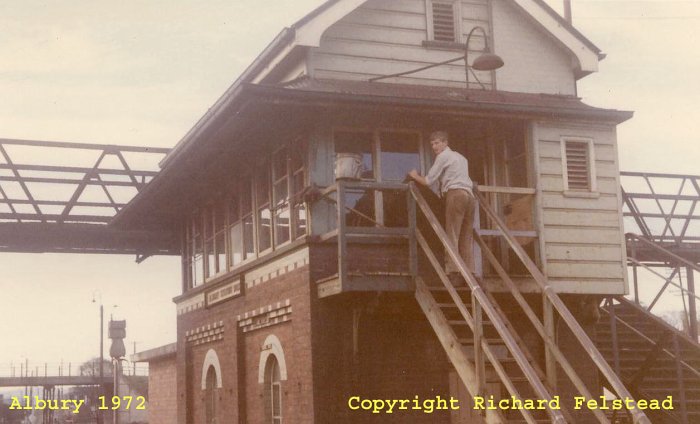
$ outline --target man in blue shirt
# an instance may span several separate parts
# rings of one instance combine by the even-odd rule
[[[468,161],[463,155],[450,149],[448,145],[448,136],[446,132],[437,131],[430,134],[430,144],[436,156],[435,162],[425,177],[421,176],[416,170],[412,170],[409,174],[414,180],[423,185],[431,187],[437,183],[439,195],[445,200],[445,230],[450,241],[458,250],[459,254],[469,269],[474,273],[473,242],[473,235],[472,230],[474,219],[476,200],[473,195],[473,183],[469,176]],[[453,283],[461,280],[458,275],[458,270],[454,262],[446,254],[445,265],[445,270]]]

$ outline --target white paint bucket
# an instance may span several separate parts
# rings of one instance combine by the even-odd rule
[[[359,180],[361,177],[363,168],[362,155],[358,153],[337,153],[335,163],[335,179],[346,179]]]

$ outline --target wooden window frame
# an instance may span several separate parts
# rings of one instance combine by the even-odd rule
[[[571,197],[589,197],[590,195],[597,196],[597,179],[594,143],[593,139],[588,137],[568,136],[561,137],[562,176],[563,180],[564,194]],[[589,187],[585,189],[570,188],[568,177],[568,163],[566,151],[566,146],[568,142],[577,143],[584,143],[587,147],[587,172]]]
[[[423,174],[426,167],[426,154],[423,145],[423,133],[419,130],[411,128],[382,127],[368,127],[364,126],[352,127],[339,126],[331,128],[331,142],[333,145],[333,151],[335,154],[335,140],[336,134],[342,132],[349,133],[368,133],[371,137],[371,146],[373,175],[372,179],[362,178],[363,181],[381,182],[385,181],[382,172],[382,161],[381,156],[382,152],[381,137],[381,133],[392,133],[414,135],[417,137],[417,150],[419,157],[419,172]],[[381,191],[375,191],[374,196],[374,208],[375,218],[378,223],[384,225],[384,207],[382,195]]]
[[[246,257],[245,240],[245,219],[250,216],[254,224],[254,204],[252,198],[252,178],[248,173],[244,173],[242,181],[235,184],[231,194],[226,199],[227,210],[226,211],[226,248],[227,268],[229,272],[234,270],[245,264],[257,259],[257,251],[255,238],[255,232],[253,229],[253,255]],[[233,251],[232,228],[240,223],[241,250],[242,258],[238,263],[234,263],[233,256]],[[245,183],[249,183],[247,189],[251,198],[251,211],[246,214],[243,210],[243,202],[240,200],[242,191],[245,190]],[[231,205],[233,197],[236,198],[237,218],[235,221],[231,221]]]
[[[306,157],[307,145],[302,138],[297,138],[288,144],[288,167],[289,189],[288,194],[290,206],[290,228],[291,232],[290,239],[290,243],[309,233],[309,222],[308,207],[300,196],[308,183],[307,176],[307,168],[308,169]],[[298,212],[303,205],[305,213],[305,229],[303,234],[297,232],[298,226]],[[301,167],[296,169],[292,168],[292,152],[297,151],[298,148],[301,152]],[[295,191],[295,183],[296,177],[301,173],[301,186],[298,191]]]
[[[257,162],[257,166],[253,176],[253,193],[254,231],[256,243],[255,248],[257,258],[272,251],[274,246],[272,197],[271,158],[268,154],[265,158]],[[270,213],[270,222],[269,247],[261,250],[260,243],[261,239],[260,232],[262,225],[260,221],[260,216],[266,205]],[[258,190],[259,178],[261,175],[261,169],[265,169],[265,178],[267,178],[267,202],[263,203],[258,197]]]
[[[227,231],[228,227],[227,212],[227,206],[219,202],[208,204],[203,210],[202,214],[203,218],[203,239],[204,261],[204,283],[227,272],[228,270],[228,254]],[[224,253],[223,264],[219,261],[218,249],[219,241],[216,240],[223,234],[223,241],[221,241],[224,247]],[[211,253],[214,260],[213,264],[209,264],[210,258],[210,253],[207,247],[210,241],[213,249]],[[212,234],[206,232],[208,223],[207,219],[211,221],[210,225]],[[217,217],[217,211],[219,212],[221,221],[220,226]]]
[[[204,244],[204,220],[203,215],[206,211],[202,209],[198,209],[187,217],[187,226],[188,230],[186,242],[190,250],[188,259],[189,271],[188,273],[189,279],[186,286],[191,289],[198,287],[206,282],[206,254]],[[201,262],[201,281],[196,280],[197,272],[197,263],[195,259],[195,253],[197,250],[198,238],[199,240],[199,247],[202,255]]]
[[[305,149],[307,145],[302,138],[298,137],[258,161],[257,171],[245,171],[241,182],[234,184],[233,191],[225,200],[207,204],[184,218],[185,224],[182,232],[183,236],[182,264],[183,278],[183,292],[193,289],[233,271],[274,251],[289,245],[308,234],[310,223],[308,205],[303,205],[306,215],[305,232],[297,231],[298,221],[297,213],[303,203],[303,199],[295,199],[300,195],[307,183],[308,177],[308,162],[306,153],[302,153],[300,167],[292,169],[290,152],[296,148]],[[284,208],[289,209],[289,240],[277,244],[274,228],[276,218],[274,182],[286,180],[287,196]],[[270,226],[270,247],[260,251],[260,212],[266,205],[269,209],[271,217]],[[235,224],[241,224],[242,249],[243,257],[239,263],[233,264],[233,243],[231,231]],[[244,190],[249,193],[251,207],[250,211],[244,211],[243,202],[239,200],[236,204],[238,208],[237,220],[232,223],[230,210],[232,196],[241,198]],[[201,268],[202,280],[195,283],[195,268],[194,252],[196,251],[195,226],[198,226],[202,257]],[[274,180],[273,162],[274,154],[285,148],[285,175]],[[266,166],[265,174],[268,179],[267,192],[269,202],[261,204],[262,199],[258,198],[258,180],[261,174],[260,166]],[[245,220],[250,218],[253,226],[252,236],[253,254],[246,257]],[[217,237],[223,232],[224,238],[224,263],[220,263],[220,258],[216,255],[217,245]],[[209,253],[206,244],[212,242],[214,257],[213,272],[209,274]],[[220,208],[223,219],[222,227],[217,227],[216,208]],[[205,233],[205,224],[207,219],[213,222],[211,235]],[[301,178],[301,186],[295,193],[295,178]]]
[[[283,421],[283,415],[282,411],[283,405],[282,396],[283,398],[281,371],[281,367],[278,358],[273,353],[267,358],[267,362],[265,366],[265,388],[267,400],[269,403],[267,406],[266,422],[273,424],[281,424]],[[279,404],[277,406],[279,414],[275,416],[275,390],[277,391]],[[275,370],[276,369],[279,376],[278,380],[274,380]]]
[[[205,424],[212,424],[217,422],[217,370],[213,365],[209,365],[206,373],[205,384],[206,387],[204,396],[205,400]]]
[[[270,161],[271,187],[271,206],[272,244],[275,249],[281,247],[290,243],[294,240],[292,228],[292,206],[291,202],[292,194],[291,195],[292,188],[290,166],[291,158],[290,154],[291,150],[291,144],[285,144],[272,152]],[[289,219],[287,233],[288,237],[286,241],[280,242],[278,240],[277,224],[279,212],[283,212],[286,210],[289,214]],[[284,172],[282,176],[277,175],[275,163],[276,157],[280,152],[284,152]],[[283,182],[286,184],[286,192],[287,194],[285,199],[277,199],[276,188],[278,184]]]

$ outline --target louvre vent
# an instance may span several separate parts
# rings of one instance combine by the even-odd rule
[[[433,32],[433,40],[438,41],[452,42],[456,41],[455,34],[455,24],[454,7],[452,2],[432,2]]]
[[[589,151],[587,142],[575,141],[565,141],[568,188],[572,190],[590,190],[590,176]]]

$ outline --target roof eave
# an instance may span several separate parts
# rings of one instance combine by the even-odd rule
[[[539,116],[577,118],[586,118],[594,120],[606,121],[618,124],[626,121],[632,118],[634,112],[611,109],[606,109],[590,107],[589,109],[552,107],[522,104],[512,104],[482,101],[473,101],[412,98],[392,96],[383,96],[347,93],[308,91],[301,89],[292,89],[260,85],[246,84],[245,87],[247,92],[257,99],[267,96],[277,99],[284,97],[306,101],[313,99],[320,101],[334,101],[344,103],[358,103],[440,108],[460,110],[465,112],[474,111],[485,113],[523,114],[534,117]]]
[[[204,116],[200,121],[176,147],[178,151],[170,154],[167,162],[161,162],[161,171],[121,209],[112,219],[109,223],[110,226],[119,227],[123,225],[128,225],[127,223],[138,206],[144,199],[149,197],[160,189],[162,184],[166,181],[180,159],[187,156],[190,151],[198,145],[197,141],[203,139],[207,131],[215,129],[217,126],[216,122],[234,114],[237,109],[243,106],[245,96],[243,83],[238,83],[232,91],[226,93],[226,101],[222,102],[217,102],[216,108],[216,112],[208,115],[205,120]]]

